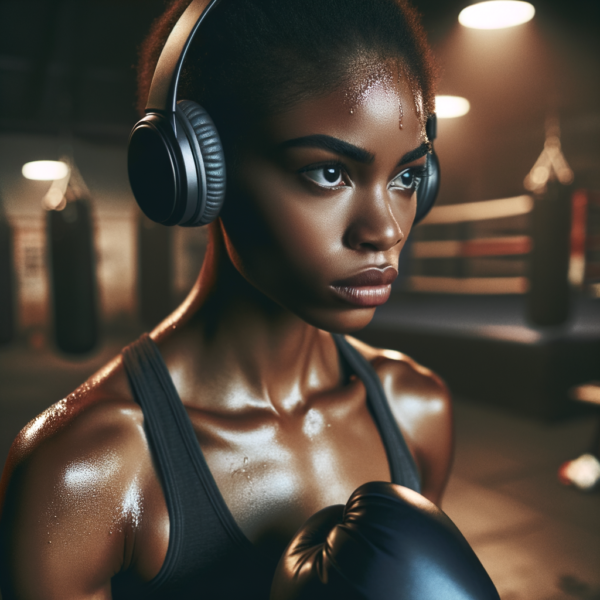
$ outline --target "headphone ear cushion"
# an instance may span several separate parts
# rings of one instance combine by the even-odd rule
[[[216,127],[207,112],[198,104],[190,100],[182,100],[176,105],[183,113],[194,132],[197,140],[201,155],[197,160],[203,164],[206,184],[206,196],[203,200],[205,208],[201,211],[199,221],[188,224],[194,226],[200,226],[210,223],[217,217],[225,199],[226,179],[225,159],[222,145]]]
[[[427,156],[427,176],[421,182],[417,191],[417,209],[414,224],[418,223],[429,213],[435,202],[440,186],[440,167],[438,158],[434,151]]]

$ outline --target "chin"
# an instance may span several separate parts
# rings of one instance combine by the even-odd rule
[[[364,307],[362,308],[356,308],[340,310],[323,310],[307,311],[306,313],[299,315],[304,321],[320,329],[331,333],[348,334],[361,330],[370,323],[374,315],[376,307]]]

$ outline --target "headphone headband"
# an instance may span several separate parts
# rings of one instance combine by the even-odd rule
[[[197,30],[211,9],[218,4],[220,0],[193,0],[179,19],[169,36],[159,58],[152,80],[147,103],[145,108],[146,112],[159,112],[170,116],[176,113],[176,100],[178,83],[186,55]],[[173,124],[175,124],[173,115]]]
[[[177,89],[184,61],[193,39],[205,18],[220,0],[192,0],[175,25],[167,40],[158,60],[150,87],[145,117],[134,126],[130,138],[128,154],[128,172],[133,193],[142,210],[150,219],[166,225],[199,226],[209,223],[217,217],[225,197],[226,169],[223,149],[214,123],[202,107],[190,100],[177,101]],[[433,151],[427,159],[428,174],[417,191],[418,203],[415,222],[421,220],[429,211],[435,200],[439,185],[439,164]],[[431,142],[436,136],[436,117],[432,114],[427,121],[427,134]]]

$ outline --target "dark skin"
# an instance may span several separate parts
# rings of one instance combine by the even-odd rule
[[[403,83],[377,85],[349,112],[344,89],[300,104],[285,113],[262,120],[240,146],[239,170],[232,175],[226,205],[218,222],[211,226],[211,242],[200,277],[187,301],[150,335],[158,344],[190,418],[209,467],[236,522],[254,545],[278,543],[282,551],[300,525],[324,506],[345,503],[354,489],[371,480],[391,481],[385,450],[366,404],[366,390],[359,379],[342,384],[337,352],[328,331],[348,333],[365,326],[389,290],[385,284],[378,290],[354,289],[363,300],[349,300],[337,283],[369,269],[394,270],[416,213],[415,174],[425,161],[423,129],[409,88]],[[159,572],[167,550],[170,520],[144,432],[142,412],[132,398],[119,356],[68,398],[51,407],[23,430],[14,444],[2,480],[4,502],[0,530],[2,549],[10,559],[2,568],[4,599],[110,599],[110,579],[124,570],[132,581],[149,581]],[[421,474],[424,496],[439,504],[451,462],[452,434],[450,400],[444,384],[432,373],[399,353],[376,349],[348,337],[374,367]],[[306,136],[328,136],[369,152],[370,156],[350,151]],[[398,127],[398,101],[404,106],[403,128]]]

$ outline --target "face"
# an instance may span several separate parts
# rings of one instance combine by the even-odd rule
[[[254,286],[267,296],[314,326],[333,332],[349,332],[362,328],[371,320],[376,307],[388,299],[392,282],[397,274],[399,256],[414,219],[416,210],[416,190],[426,162],[427,145],[421,119],[411,90],[404,78],[387,78],[372,82],[356,81],[325,96],[301,103],[287,112],[265,119],[256,126],[240,145],[238,165],[221,218],[228,252],[236,268]]]

